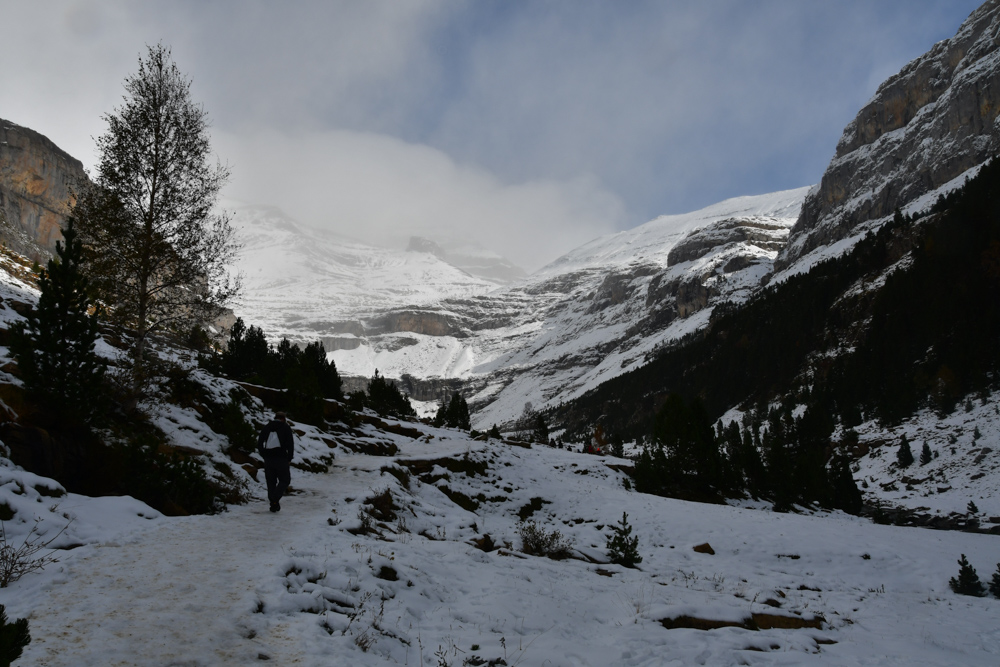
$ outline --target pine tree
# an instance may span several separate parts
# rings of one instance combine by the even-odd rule
[[[920,458],[920,465],[923,466],[930,462],[932,460],[933,456],[928,444],[925,442],[922,448]]]
[[[642,562],[642,558],[638,553],[638,538],[631,536],[632,528],[627,521],[627,513],[623,513],[621,521],[616,525],[612,527],[612,532],[607,538],[606,544],[611,562],[631,568]]]
[[[547,443],[549,438],[549,429],[544,417],[541,413],[536,413],[533,426],[533,441],[541,443]]]
[[[967,506],[967,513],[972,514],[979,514],[979,509],[974,502],[970,500]]]
[[[494,438],[498,440],[502,439],[502,435],[499,430],[498,426],[495,423],[487,433],[488,438]]]
[[[367,403],[370,408],[381,414],[405,418],[410,417],[415,417],[416,413],[408,399],[397,387],[395,383],[380,375],[377,368],[373,377],[369,382]]]
[[[914,458],[906,435],[904,434],[901,440],[900,446],[897,452],[897,459],[898,463],[901,468],[906,468],[913,464]]]
[[[949,581],[949,585],[952,590],[959,594],[980,597],[985,596],[985,589],[975,570],[967,560],[965,554],[961,554],[961,558],[958,562],[960,566],[959,574],[957,579],[953,577]]]
[[[998,563],[996,573],[995,571],[993,575],[989,585],[989,590],[992,595],[996,598],[1000,598],[1000,563]]]
[[[453,428],[457,428],[467,430],[471,429],[470,417],[468,405],[464,398],[458,393],[453,394],[446,413],[446,425]]]
[[[28,627],[28,620],[24,618],[18,619],[12,623],[8,623],[8,619],[4,605],[0,604],[0,667],[7,667],[21,656],[23,648],[29,644],[31,639]]]
[[[832,506],[850,514],[858,515],[863,507],[863,500],[862,495],[856,484],[847,456],[838,456],[831,465],[830,482],[832,489]]]
[[[97,139],[98,160],[92,185],[79,193],[73,210],[85,251],[85,268],[101,301],[109,308],[109,316],[133,330],[131,395],[126,407],[133,408],[141,397],[146,376],[146,346],[151,333],[187,333],[193,325],[213,321],[239,290],[239,280],[231,278],[228,270],[238,247],[227,215],[212,212],[216,199],[228,176],[228,168],[210,165],[211,154],[207,116],[203,108],[190,100],[190,82],[180,73],[167,48],[157,44],[140,60],[138,72],[126,78],[124,104],[103,117],[109,129]]]
[[[82,247],[74,228],[74,221],[71,217],[63,232],[64,242],[56,242],[57,259],[50,260],[46,271],[39,280],[40,296],[37,308],[28,314],[25,321],[12,326],[11,348],[27,390],[57,417],[66,417],[90,422],[100,409],[105,365],[95,351],[95,344],[98,337],[97,315],[89,313],[88,280],[80,271]]]

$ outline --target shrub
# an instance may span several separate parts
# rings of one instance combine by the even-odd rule
[[[46,566],[58,561],[52,556],[51,550],[46,554],[40,553],[45,550],[65,531],[65,527],[48,540],[42,541],[42,537],[38,533],[38,520],[18,547],[8,541],[3,523],[0,521],[0,588],[5,588],[11,583],[15,582],[27,574],[42,570]]]
[[[967,560],[964,553],[959,561],[960,569],[957,579],[953,577],[949,580],[949,585],[954,592],[959,594],[980,597],[985,596],[985,589],[975,570]]]
[[[997,571],[993,575],[989,585],[989,590],[992,595],[997,598],[1000,598],[1000,562],[997,565]]]
[[[0,665],[8,666],[20,657],[23,649],[31,640],[28,628],[28,620],[23,618],[18,619],[13,623],[8,623],[6,612],[4,605],[0,604]]]
[[[607,547],[611,562],[628,567],[633,567],[637,564],[642,562],[642,557],[637,553],[638,538],[631,536],[632,528],[627,521],[627,513],[623,513],[622,519],[618,525],[612,527],[612,533],[607,538]]]
[[[522,541],[522,551],[528,555],[545,556],[555,560],[559,560],[569,557],[573,546],[573,540],[562,535],[558,530],[548,531],[538,526],[532,521],[518,523],[517,531]]]

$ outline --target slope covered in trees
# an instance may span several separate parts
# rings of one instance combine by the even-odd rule
[[[949,412],[961,397],[997,386],[1000,352],[1000,162],[994,161],[948,197],[940,198],[930,211],[913,219],[899,214],[856,244],[852,251],[766,289],[743,306],[723,305],[715,309],[710,328],[661,353],[646,366],[616,378],[554,412],[555,420],[572,434],[584,433],[598,419],[607,431],[631,438],[650,435],[654,416],[670,393],[699,398],[712,421],[734,406],[755,407],[786,396],[849,427],[867,416],[892,424],[926,405]]]

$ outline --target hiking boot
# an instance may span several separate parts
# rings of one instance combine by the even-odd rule
[[[280,506],[276,503],[271,503],[269,508],[270,512],[277,512],[280,510]]]

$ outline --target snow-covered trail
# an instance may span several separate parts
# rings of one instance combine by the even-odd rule
[[[124,543],[113,542],[95,547],[82,558],[69,558],[63,575],[50,585],[47,597],[30,618],[32,637],[31,660],[36,665],[188,665],[239,664],[257,660],[260,651],[240,633],[241,618],[252,613],[259,585],[270,580],[300,536],[308,534],[317,517],[329,512],[329,501],[315,488],[322,477],[300,476],[296,483],[311,482],[311,486],[286,499],[282,513],[271,514],[262,500],[233,509],[221,516],[200,516],[166,521]],[[99,602],[99,606],[74,604],[78,599]]]
[[[134,665],[141,667],[235,665],[462,665],[467,658],[504,659],[508,665],[659,667],[673,665],[996,665],[1000,649],[995,600],[956,596],[946,587],[960,553],[966,553],[985,579],[1000,558],[998,537],[876,525],[839,514],[809,516],[678,501],[629,492],[606,459],[544,448],[525,449],[486,443],[428,428],[431,439],[400,441],[401,457],[431,461],[446,457],[485,464],[484,470],[470,475],[434,465],[425,481],[411,480],[405,489],[393,475],[379,473],[393,459],[345,453],[326,474],[293,473],[294,492],[273,515],[262,499],[215,516],[146,520],[134,517],[143,507],[128,499],[68,499],[63,508],[81,517],[87,502],[133,508],[119,515],[122,527],[62,556],[62,563],[0,591],[11,617],[28,616],[33,640],[19,664],[52,667]],[[607,527],[627,511],[644,559],[638,570],[574,559],[559,562],[516,553],[516,547],[482,552],[470,542],[488,532],[499,543],[517,543],[517,512],[538,495],[544,505],[530,518],[573,539],[580,551],[601,559]],[[757,612],[824,617],[823,629],[664,629],[659,620],[684,616],[735,621]],[[390,488],[399,516],[368,535],[352,534],[363,499]],[[443,492],[485,499],[475,513],[462,509]],[[710,541],[715,555],[696,553],[692,546]]]

